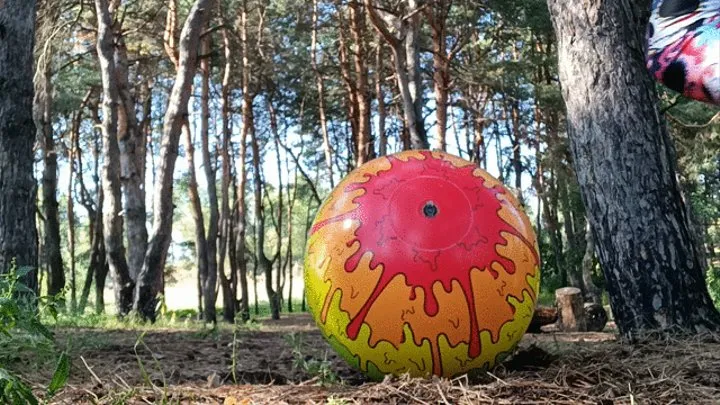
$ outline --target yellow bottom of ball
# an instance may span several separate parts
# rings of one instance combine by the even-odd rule
[[[323,335],[337,353],[351,365],[373,379],[380,380],[386,375],[401,375],[408,374],[413,377],[428,377],[436,373],[435,359],[439,357],[441,362],[440,375],[449,378],[477,370],[488,370],[513,352],[529,325],[534,312],[535,303],[528,292],[524,291],[522,301],[509,296],[508,303],[514,308],[515,316],[513,320],[504,324],[501,329],[497,341],[493,342],[491,334],[487,329],[480,332],[481,354],[474,358],[469,357],[469,344],[461,343],[453,347],[444,334],[438,335],[434,345],[426,338],[418,345],[410,325],[406,323],[402,325],[403,343],[396,346],[386,341],[378,341],[374,346],[370,344],[371,336],[370,326],[363,324],[356,339],[350,339],[347,335],[346,330],[351,321],[349,314],[340,308],[342,294],[341,290],[335,290],[327,308],[326,321],[322,322],[322,311],[327,295],[331,293],[331,283],[317,277],[318,272],[306,269],[305,278],[309,308]],[[534,276],[528,276],[527,281],[536,296],[539,285],[538,272]],[[433,355],[434,346],[439,355]],[[307,262],[313,262],[309,257]]]

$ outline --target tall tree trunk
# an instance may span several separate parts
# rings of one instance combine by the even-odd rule
[[[385,72],[383,59],[384,55],[384,47],[382,43],[377,44],[375,66],[376,88],[378,123],[377,133],[379,138],[378,153],[379,156],[383,156],[387,155],[387,144],[388,142],[386,130],[387,113],[385,95],[383,88],[384,76]]]
[[[276,151],[276,159],[278,175],[278,204],[277,213],[278,217],[277,222],[277,243],[275,257],[275,262],[278,264],[277,269],[275,291],[276,291],[274,304],[278,309],[278,313],[282,307],[283,290],[282,274],[283,267],[281,257],[282,250],[283,204],[284,204],[283,191],[282,162],[280,150],[280,139],[276,113],[272,104],[272,100],[268,98],[268,110],[270,118],[270,124]]]
[[[80,296],[78,307],[78,313],[83,314],[87,305],[93,279],[98,283],[99,276],[103,271],[99,269],[107,267],[104,245],[102,212],[98,210],[95,214],[95,218],[92,222],[92,226],[90,227],[91,237],[90,261],[87,270],[86,276]],[[99,190],[98,201],[102,207],[102,190]],[[104,301],[101,307],[104,310]]]
[[[186,124],[182,128],[186,145],[186,158],[188,163],[189,181],[188,189],[189,197],[192,207],[192,215],[195,226],[195,232],[196,262],[198,273],[199,286],[198,295],[201,301],[200,308],[204,309],[199,315],[207,322],[213,322],[214,303],[211,303],[212,310],[208,310],[206,299],[206,282],[208,278],[208,242],[206,238],[204,217],[199,192],[195,162],[195,150],[190,127]],[[211,294],[214,293],[214,285]]]
[[[299,168],[296,164],[294,171],[294,177],[292,185],[288,180],[287,193],[288,203],[287,220],[288,247],[287,252],[283,266],[283,272],[288,271],[288,294],[287,309],[291,314],[293,311],[293,272],[294,268],[293,251],[293,215],[297,197],[299,170]],[[286,165],[288,172],[288,179],[290,178],[289,160],[286,153]],[[292,187],[292,193],[289,191]]]
[[[173,211],[173,177],[182,127],[186,122],[188,103],[192,82],[196,72],[200,36],[213,2],[212,0],[196,0],[189,13],[180,36],[177,73],[166,111],[162,135],[161,160],[160,167],[155,186],[153,229],[141,273],[138,277],[134,309],[144,318],[152,321],[156,319],[157,294],[161,292],[163,284],[163,272],[171,240]]]
[[[55,296],[61,293],[65,286],[65,274],[61,250],[61,242],[59,212],[59,205],[57,197],[58,179],[58,167],[56,146],[52,122],[52,99],[53,88],[52,84],[51,49],[50,54],[46,55],[42,64],[41,73],[36,89],[35,98],[38,134],[38,139],[42,139],[43,153],[43,162],[44,166],[42,178],[44,229],[44,254],[48,272],[47,285],[47,293],[51,296]],[[66,297],[61,297],[63,303]]]
[[[265,288],[270,302],[272,319],[280,319],[280,310],[276,296],[277,292],[273,289],[273,262],[267,256],[265,252],[265,219],[263,205],[263,181],[261,177],[262,169],[260,162],[260,152],[259,143],[256,135],[252,115],[249,121],[244,121],[244,124],[249,126],[249,129],[251,138],[253,173],[254,194],[255,200],[254,205],[255,227],[255,247],[256,259],[255,261],[257,270],[265,276]]]
[[[354,44],[352,51],[354,63],[356,80],[357,114],[358,121],[357,152],[357,165],[358,167],[375,157],[374,142],[372,137],[370,120],[371,116],[371,100],[369,90],[367,66],[365,62],[366,56],[365,35],[366,27],[364,9],[359,0],[355,0],[350,3],[350,23]]]
[[[421,142],[423,148],[429,148],[429,144],[427,134],[424,125],[423,108],[424,104],[423,99],[423,84],[421,75],[420,52],[420,33],[421,15],[418,11],[420,7],[420,0],[407,0],[409,8],[409,15],[406,17],[408,21],[408,28],[404,38],[404,43],[406,58],[406,64],[409,82],[408,83],[409,91],[412,98],[415,120],[413,121],[416,127],[417,135],[419,139],[413,141],[415,150],[419,148],[418,146]]]
[[[134,99],[130,93],[130,87],[127,48],[122,33],[122,28],[116,23],[115,32],[115,46],[114,53],[119,100],[118,111],[118,142],[120,153],[120,160],[122,188],[124,199],[124,216],[126,220],[127,244],[128,248],[127,255],[130,277],[135,281],[141,269],[147,247],[148,235],[146,224],[146,211],[144,181],[145,149],[145,137],[138,123]]]
[[[209,83],[210,77],[210,67],[209,58],[205,57],[200,62],[201,88],[201,105],[200,132],[202,148],[203,165],[207,182],[207,190],[209,202],[209,212],[207,240],[207,276],[203,282],[203,290],[205,318],[206,322],[216,323],[216,295],[215,291],[217,283],[218,265],[217,252],[219,229],[219,208],[216,181],[216,172],[214,163],[211,158],[209,142],[209,125],[210,111],[209,107],[210,89]],[[205,36],[201,41],[200,55],[208,55],[210,50],[209,38]]]
[[[692,331],[720,329],[720,317],[710,298],[702,274],[704,265],[697,257],[689,223],[677,180],[674,146],[658,109],[654,84],[645,67],[643,51],[644,34],[649,15],[649,1],[608,0],[579,7],[566,0],[547,0],[558,40],[559,74],[568,115],[568,132],[579,182],[605,277],[616,322],[623,336],[633,336],[645,330],[679,328]]]
[[[243,95],[242,114],[243,123],[239,148],[240,160],[238,166],[237,195],[238,193],[237,204],[236,240],[235,253],[238,260],[238,268],[241,290],[241,298],[240,309],[241,319],[244,323],[250,319],[250,306],[246,254],[246,218],[247,210],[245,196],[247,178],[246,167],[246,151],[248,135],[251,129],[253,102],[254,97],[250,91],[250,75],[249,48],[247,30],[248,15],[246,2],[244,0],[241,12],[241,24],[240,29],[242,61],[242,91]],[[256,280],[256,271],[254,270],[254,280]],[[255,298],[257,301],[257,292],[255,288]]]
[[[0,274],[7,272],[11,267],[14,260],[17,267],[29,267],[33,269],[21,281],[33,291],[37,291],[38,237],[36,227],[36,185],[33,175],[35,128],[33,120],[33,54],[36,2],[32,0],[6,0],[0,10],[0,24],[3,34],[0,43],[0,219]]]
[[[327,125],[327,121],[325,109],[325,101],[324,78],[319,68],[317,51],[318,21],[318,0],[313,0],[313,14],[312,18],[313,28],[311,42],[311,66],[315,77],[316,87],[318,94],[318,109],[323,141],[323,148],[325,156],[325,161],[328,171],[328,177],[331,188],[334,188],[333,163],[333,150],[331,144]]]
[[[427,8],[432,35],[433,53],[433,78],[435,97],[438,141],[437,148],[445,152],[447,148],[447,139],[446,141],[448,122],[448,108],[450,81],[450,58],[447,53],[447,20],[450,9],[452,6],[452,0],[442,0],[437,2],[432,6]]]
[[[548,189],[553,187],[551,176],[551,184],[548,184],[542,179],[535,185],[541,201],[542,216],[544,220],[544,227],[549,235],[551,247],[555,261],[556,270],[560,273],[560,282],[562,286],[568,285],[567,269],[565,267],[563,258],[564,256],[563,245],[559,225],[557,211],[557,199],[552,191]]]
[[[238,272],[238,276],[240,284],[240,294],[241,300],[239,309],[242,322],[249,321],[250,311],[246,251],[246,211],[245,192],[247,175],[246,172],[246,148],[247,130],[243,127],[240,148],[240,163],[238,164],[237,195],[237,205],[236,212],[237,218],[235,232],[235,254],[237,258]]]
[[[352,51],[347,46],[348,41],[346,37],[345,29],[346,23],[344,15],[344,9],[340,8],[338,11],[338,16],[340,21],[338,46],[339,54],[339,63],[340,71],[346,91],[345,103],[347,108],[348,121],[351,129],[348,144],[348,150],[351,152],[348,157],[348,167],[354,167],[358,159],[358,146],[360,121],[357,88],[357,82],[352,78],[350,63],[348,54]]]
[[[96,12],[98,24],[97,50],[103,87],[103,119],[102,123],[103,137],[103,187],[105,200],[103,205],[105,249],[110,270],[114,278],[115,296],[118,315],[123,316],[128,314],[132,308],[134,282],[130,276],[123,238],[123,217],[121,213],[122,209],[120,153],[118,143],[118,110],[120,106],[120,99],[117,83],[117,74],[115,66],[112,24],[112,17],[109,10],[107,0],[95,0]]]
[[[577,242],[577,232],[574,227],[573,216],[568,188],[570,180],[566,172],[566,168],[560,167],[557,172],[558,174],[557,182],[558,198],[555,203],[559,206],[561,214],[563,218],[563,226],[567,242],[562,256],[564,269],[567,273],[568,285],[580,289],[584,292],[586,291],[583,284],[582,269],[577,260],[577,256],[582,248]]]
[[[237,270],[238,260],[245,260],[244,256],[239,258],[235,254],[231,234],[232,224],[230,206],[230,185],[232,181],[230,153],[232,132],[231,127],[231,105],[230,94],[231,90],[232,62],[233,53],[228,30],[223,30],[222,35],[225,65],[223,69],[222,90],[222,105],[221,109],[222,119],[222,170],[220,222],[221,226],[220,247],[221,251],[218,269],[223,293],[223,316],[224,320],[231,323],[235,321],[235,316],[237,296]],[[230,257],[231,276],[227,277],[224,266],[225,251]]]
[[[104,295],[105,287],[107,276],[110,271],[109,263],[107,257],[104,247],[101,247],[102,251],[102,255],[99,257],[103,257],[107,260],[103,261],[100,261],[98,266],[95,271],[95,314],[101,314],[105,312],[105,306]]]
[[[94,278],[96,281],[96,285],[100,285],[99,290],[100,294],[96,299],[96,312],[101,314],[104,310],[104,299],[103,295],[106,275],[109,271],[105,251],[103,224],[103,213],[102,209],[104,202],[103,191],[100,181],[99,171],[101,142],[95,137],[95,145],[91,148],[94,159],[93,174],[95,197],[94,202],[85,186],[83,178],[83,155],[78,136],[75,136],[75,148],[77,155],[77,181],[81,191],[81,202],[87,211],[89,221],[90,243],[90,259],[78,306],[78,314],[84,314]],[[97,127],[99,122],[97,100],[93,100],[93,104],[88,105],[93,113],[92,118]],[[79,128],[82,118],[82,107],[76,115],[76,128]],[[90,90],[83,105],[87,105],[95,90]]]
[[[419,49],[419,17],[417,11],[417,1],[409,0],[410,8],[409,22],[405,23],[406,16],[397,16],[383,12],[383,14],[371,0],[364,0],[368,16],[376,29],[390,46],[393,53],[396,77],[403,105],[404,120],[408,131],[410,144],[413,149],[429,149],[422,111],[422,83],[420,79]],[[391,33],[390,27],[401,26],[401,32]]]
[[[512,162],[514,171],[515,185],[516,191],[518,194],[518,199],[524,204],[522,181],[523,168],[522,155],[522,143],[524,139],[524,135],[521,126],[520,120],[519,101],[515,100],[510,103],[510,109],[512,124],[512,141],[513,153]]]
[[[70,283],[71,291],[71,313],[76,313],[77,309],[76,260],[76,246],[75,223],[74,197],[73,193],[74,187],[74,169],[76,157],[76,140],[79,136],[79,119],[73,119],[68,148],[68,165],[69,177],[67,192],[68,249],[70,256],[70,275],[71,279]],[[74,116],[80,116],[80,112],[76,112]]]

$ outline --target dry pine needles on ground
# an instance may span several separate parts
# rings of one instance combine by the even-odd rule
[[[528,335],[516,356],[489,374],[472,377],[466,376],[452,380],[396,378],[377,383],[319,385],[316,379],[296,384],[291,376],[284,378],[287,384],[269,384],[221,385],[211,382],[203,384],[188,382],[150,388],[129,384],[123,379],[115,378],[112,387],[99,388],[86,385],[73,385],[56,399],[56,403],[118,403],[141,404],[151,403],[278,404],[324,403],[441,404],[515,403],[530,404],[600,404],[629,403],[652,404],[685,403],[720,403],[720,337],[708,334],[685,339],[675,338],[649,339],[631,344],[608,340],[609,334],[577,335]],[[342,367],[342,363],[334,363],[334,367]]]

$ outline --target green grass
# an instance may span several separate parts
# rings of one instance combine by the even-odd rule
[[[131,316],[124,318],[120,318],[111,313],[96,314],[91,312],[87,312],[83,314],[74,314],[66,312],[61,312],[55,317],[47,315],[42,318],[43,324],[53,328],[77,328],[100,329],[121,329],[150,330],[167,328],[193,330],[199,331],[208,329],[204,322],[198,320],[197,309],[167,310],[159,315],[157,321],[153,324],[142,322]],[[270,317],[271,311],[269,302],[259,302],[256,312],[254,305],[251,305],[250,312],[251,321],[258,319]],[[293,301],[294,313],[300,313],[301,300]],[[216,308],[219,325],[226,325],[222,320],[222,308]],[[287,305],[284,304],[281,313],[287,315]]]

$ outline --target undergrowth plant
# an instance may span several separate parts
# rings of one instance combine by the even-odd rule
[[[339,382],[339,378],[332,368],[332,364],[327,358],[327,351],[322,361],[311,356],[305,355],[305,345],[303,335],[293,332],[285,336],[286,341],[291,348],[294,360],[293,364],[293,368],[302,370],[310,376],[317,379],[321,385],[328,385]]]
[[[161,398],[160,403],[164,404],[168,403],[168,387],[167,382],[163,368],[159,361],[158,357],[156,355],[147,345],[144,340],[146,332],[142,332],[137,338],[133,348],[137,363],[142,377],[146,384],[151,387],[155,391],[161,394]],[[138,348],[142,348],[150,354],[155,370],[162,377],[162,387],[158,387],[153,380],[147,370],[142,360],[141,356],[138,352]]]
[[[17,268],[14,264],[9,271],[0,275],[0,403],[17,404],[38,404],[40,401],[29,386],[18,376],[7,370],[5,362],[19,351],[22,346],[31,347],[33,351],[44,343],[54,345],[54,337],[51,331],[41,323],[40,318],[42,312],[57,316],[56,303],[58,299],[51,297],[37,298],[36,294],[20,281],[31,272],[32,268],[23,267]],[[65,386],[69,376],[70,368],[70,362],[66,352],[61,352],[58,358],[56,368],[51,380],[45,390],[45,400],[50,399]]]

